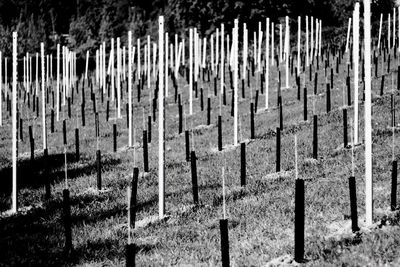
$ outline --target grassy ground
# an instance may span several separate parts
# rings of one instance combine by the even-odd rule
[[[299,176],[305,180],[305,217],[306,224],[305,265],[316,266],[351,265],[399,265],[400,259],[398,253],[400,239],[399,212],[389,212],[390,203],[392,134],[390,128],[390,77],[397,74],[397,67],[392,62],[391,75],[386,74],[385,95],[379,98],[381,75],[373,80],[373,163],[375,228],[363,229],[358,236],[351,233],[348,178],[351,174],[351,150],[343,148],[342,95],[347,68],[343,59],[339,73],[334,75],[334,88],[331,93],[332,111],[327,115],[325,105],[325,84],[329,79],[322,68],[318,71],[318,97],[311,97],[314,81],[309,81],[307,69],[306,85],[308,92],[308,122],[303,122],[303,91],[301,101],[297,101],[297,88],[291,75],[291,89],[282,91],[283,104],[282,161],[281,169],[290,173],[273,179],[268,175],[275,172],[276,128],[279,124],[276,106],[278,81],[276,67],[272,68],[270,77],[269,110],[264,112],[265,95],[261,93],[255,120],[256,138],[247,144],[247,187],[240,188],[240,148],[217,152],[217,123],[219,96],[213,96],[213,83],[199,81],[199,87],[205,88],[205,95],[210,90],[212,101],[212,127],[193,131],[198,170],[200,205],[193,206],[190,163],[185,162],[184,135],[178,135],[178,106],[174,103],[172,83],[170,79],[170,94],[166,107],[166,200],[167,219],[155,222],[133,230],[133,240],[138,246],[136,261],[141,266],[180,265],[213,266],[221,264],[219,222],[222,217],[222,204],[221,167],[225,165],[227,190],[226,203],[229,231],[231,264],[235,266],[261,266],[278,257],[294,253],[294,134],[298,137]],[[100,105],[100,96],[95,85],[100,121],[103,184],[109,191],[96,192],[96,143],[92,105],[89,95],[90,90],[86,87],[86,127],[80,127],[81,161],[74,162],[76,111],[81,122],[79,104],[75,94],[72,119],[68,120],[68,182],[71,194],[72,227],[74,253],[66,257],[63,252],[64,240],[62,216],[62,190],[64,186],[64,160],[62,138],[62,121],[56,122],[55,133],[50,133],[50,115],[47,116],[50,177],[54,182],[51,200],[44,200],[44,186],[41,129],[41,118],[35,119],[32,110],[28,111],[26,104],[20,103],[24,119],[24,141],[19,141],[19,207],[33,206],[31,211],[0,219],[0,265],[68,265],[121,266],[125,263],[124,248],[127,242],[127,218],[126,189],[131,180],[134,164],[134,149],[123,150],[129,144],[124,104],[123,119],[117,120],[119,153],[112,152],[112,120],[105,122],[105,103]],[[140,177],[138,187],[138,205],[137,221],[144,221],[158,214],[158,119],[153,125],[152,141],[149,147],[150,174]],[[0,132],[0,175],[1,179],[0,210],[5,211],[11,206],[11,119],[7,114]],[[142,107],[149,111],[149,89],[142,90],[142,101],[137,103],[135,85],[134,100],[134,122],[137,132],[136,140],[140,145],[136,152],[136,164],[143,172],[142,131]],[[355,148],[355,173],[357,188],[359,223],[364,224],[364,145]],[[223,143],[228,146],[233,144],[233,119],[230,115],[231,91],[227,72],[227,106],[222,107]],[[240,126],[240,140],[250,139],[250,88],[246,87],[246,98],[239,102]],[[317,162],[312,162],[312,99],[315,99],[315,112],[318,116],[319,157]],[[187,117],[188,128],[206,124],[206,110],[200,111],[200,99],[194,99],[194,115]],[[28,124],[34,126],[37,154],[33,165],[29,159]],[[179,77],[179,89],[188,114],[188,87],[184,78]],[[364,138],[363,117],[364,105],[360,103],[360,141]],[[251,76],[252,97],[259,86],[256,77]],[[398,139],[396,130],[395,154],[398,150]],[[353,107],[349,107],[349,120],[353,115]],[[128,100],[124,90],[123,104]],[[360,99],[363,97],[360,83]],[[110,117],[115,117],[113,108]]]

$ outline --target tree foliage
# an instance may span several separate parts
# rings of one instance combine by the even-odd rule
[[[18,30],[19,40],[19,53],[38,51],[41,42],[45,43],[47,49],[55,49],[55,43],[59,41],[52,38],[54,34],[69,34],[69,46],[75,50],[82,51],[94,48],[103,41],[108,40],[112,37],[121,37],[121,41],[125,42],[128,29],[132,31],[134,36],[138,37],[150,34],[154,39],[157,35],[158,15],[165,15],[165,30],[171,33],[188,34],[185,30],[189,27],[196,27],[201,34],[207,35],[214,31],[221,23],[225,23],[227,29],[231,28],[234,19],[238,18],[240,22],[246,22],[250,32],[258,28],[258,21],[264,26],[266,16],[276,23],[283,21],[284,16],[289,15],[295,23],[297,16],[312,15],[323,20],[323,25],[327,28],[331,27],[346,26],[348,18],[351,16],[355,0],[191,0],[149,0],[145,1],[125,0],[27,0],[23,1],[13,0],[0,0],[0,50],[7,55],[11,52],[10,41],[12,31]],[[394,6],[393,0],[376,0],[372,2],[373,21],[379,20],[380,13],[389,13]]]

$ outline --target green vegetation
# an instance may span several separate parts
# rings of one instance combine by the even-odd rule
[[[348,17],[351,16],[355,0],[235,0],[224,1],[204,0],[189,1],[185,0],[154,0],[144,1],[122,0],[56,0],[30,0],[24,1],[0,0],[0,49],[6,56],[11,56],[11,32],[17,30],[19,35],[19,53],[38,52],[40,42],[45,42],[46,49],[54,51],[58,42],[66,43],[61,34],[69,34],[68,46],[78,52],[78,56],[84,57],[87,49],[93,50],[97,48],[102,41],[107,41],[112,37],[121,37],[123,42],[126,38],[128,30],[132,30],[135,37],[140,37],[149,34],[156,39],[157,19],[160,14],[165,16],[166,31],[187,35],[186,31],[187,27],[197,27],[201,34],[207,35],[213,32],[222,22],[232,27],[233,18],[238,18],[242,22],[247,22],[249,31],[257,29],[259,21],[263,22],[268,15],[276,23],[287,14],[296,22],[297,16],[312,15],[323,20],[324,29],[329,33],[336,28],[346,26]],[[392,0],[373,1],[372,8],[374,15],[372,21],[378,20],[380,13],[388,13],[394,5]]]
[[[282,137],[282,170],[289,172],[288,176],[272,179],[267,176],[275,171],[275,129],[278,124],[276,68],[272,70],[270,85],[270,110],[256,115],[256,138],[247,145],[247,162],[248,186],[239,188],[240,152],[238,148],[221,153],[215,152],[217,145],[217,129],[215,125],[218,113],[218,97],[212,96],[212,122],[215,127],[194,130],[194,145],[197,157],[200,205],[195,207],[192,203],[190,163],[185,163],[184,136],[178,134],[177,108],[172,96],[167,99],[166,114],[166,208],[169,218],[134,229],[133,240],[139,247],[137,261],[139,266],[197,265],[215,266],[220,264],[220,245],[218,221],[222,216],[221,166],[226,167],[227,201],[231,262],[237,266],[261,266],[279,256],[293,253],[294,199],[294,133],[298,138],[299,162],[299,176],[306,180],[306,244],[305,251],[309,266],[368,265],[399,265],[400,217],[399,212],[389,213],[392,131],[386,127],[390,124],[390,86],[385,86],[385,96],[378,97],[381,77],[373,80],[373,155],[374,199],[376,228],[358,235],[351,234],[349,196],[347,179],[351,174],[351,151],[341,149],[343,140],[342,117],[342,94],[347,68],[343,59],[339,74],[335,74],[334,89],[331,94],[333,112],[325,113],[325,78],[323,69],[319,70],[318,95],[315,104],[315,110],[319,117],[319,158],[317,164],[310,161],[312,150],[312,121],[302,122],[302,103],[296,100],[297,88],[282,91],[284,126]],[[51,171],[50,176],[54,181],[52,200],[44,201],[42,156],[41,149],[41,122],[25,105],[21,105],[22,114],[29,114],[29,119],[24,119],[24,141],[19,142],[19,195],[21,207],[34,206],[28,213],[0,219],[0,265],[63,265],[122,266],[124,262],[124,247],[127,241],[126,189],[131,180],[134,163],[132,149],[112,153],[112,120],[105,122],[105,104],[97,104],[100,115],[101,150],[103,155],[103,184],[110,191],[99,193],[95,190],[96,180],[95,157],[96,143],[91,101],[87,102],[86,127],[80,127],[81,161],[74,162],[74,131],[77,115],[80,123],[79,98],[73,104],[73,118],[68,120],[68,174],[71,193],[74,255],[66,257],[63,254],[62,193],[64,185],[62,131],[62,121],[55,123],[56,132],[48,136]],[[153,138],[150,148],[150,175],[139,178],[137,223],[158,214],[157,142],[157,121],[153,126]],[[0,154],[2,185],[0,207],[4,212],[10,205],[11,156],[10,119],[7,114],[0,134]],[[358,207],[361,226],[364,214],[364,150],[362,145],[355,149],[355,158]],[[134,124],[137,130],[137,142],[141,144],[142,105],[147,115],[149,90],[144,88],[142,102],[137,103],[135,92]],[[246,99],[239,102],[242,140],[249,138],[249,105],[250,89],[246,88]],[[223,107],[223,145],[232,144],[233,138],[230,105],[231,93],[228,88],[228,105]],[[188,118],[187,125],[195,127],[206,123],[206,111],[200,111],[199,99],[195,99],[193,116]],[[30,151],[26,125],[33,125],[38,152],[33,166],[26,155]],[[118,148],[123,148],[127,143],[126,117],[118,121]],[[187,111],[188,94],[185,80],[180,76],[179,85]],[[142,148],[136,150],[136,164],[143,170]],[[212,94],[214,84],[200,81],[199,87]],[[252,96],[258,86],[255,77],[251,76]],[[264,95],[260,95],[258,108],[261,112],[265,104]],[[360,136],[363,140],[363,111],[360,115]],[[397,66],[393,66],[386,78],[396,75]],[[309,119],[312,114],[312,97],[309,97]],[[310,82],[307,75],[307,88],[312,91],[314,81]],[[95,88],[97,103],[101,103],[97,85]],[[396,152],[398,145],[398,130],[396,129]],[[90,100],[88,87],[85,98]]]

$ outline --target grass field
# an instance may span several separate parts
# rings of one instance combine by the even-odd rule
[[[218,96],[213,95],[213,84],[199,80],[199,88],[203,87],[206,96],[210,91],[212,102],[212,127],[198,127],[207,123],[206,102],[204,111],[200,111],[200,99],[194,99],[194,115],[187,117],[187,128],[193,128],[194,143],[197,159],[200,205],[193,205],[190,162],[185,161],[184,135],[178,135],[178,108],[174,101],[171,79],[166,108],[165,157],[166,204],[167,218],[147,224],[143,223],[158,215],[158,120],[152,124],[152,141],[149,147],[150,173],[139,178],[137,224],[144,225],[133,230],[132,239],[138,247],[136,261],[139,266],[161,266],[176,265],[213,266],[221,264],[219,222],[222,217],[222,190],[221,167],[225,166],[227,217],[229,221],[230,257],[232,266],[258,266],[265,265],[275,259],[293,253],[294,245],[294,187],[295,183],[294,162],[294,134],[298,137],[299,177],[305,179],[305,266],[353,266],[400,265],[399,249],[400,245],[400,216],[398,212],[390,212],[390,203],[392,139],[390,103],[391,75],[395,76],[395,86],[397,86],[397,65],[393,63],[389,75],[386,71],[384,96],[380,97],[381,67],[378,77],[373,79],[373,163],[375,227],[361,230],[357,235],[351,232],[348,178],[351,174],[351,149],[343,149],[342,94],[347,72],[346,62],[343,58],[339,74],[334,73],[334,87],[331,93],[332,111],[327,114],[325,104],[326,82],[331,80],[322,67],[318,72],[318,96],[313,97],[314,84],[306,70],[306,86],[301,78],[302,87],[308,88],[308,122],[303,122],[303,91],[298,102],[294,76],[290,76],[292,88],[282,90],[283,118],[281,169],[287,175],[272,175],[275,171],[276,129],[279,125],[277,103],[277,67],[271,67],[269,97],[269,109],[265,111],[265,94],[260,94],[255,122],[256,138],[247,143],[247,187],[240,187],[240,147],[228,147],[233,144],[233,119],[230,115],[231,105],[231,94],[228,71],[225,77],[227,88],[227,104],[222,109],[224,152],[217,152],[217,122],[220,85],[218,79]],[[50,177],[54,181],[51,200],[44,200],[44,188],[41,122],[21,99],[20,106],[24,120],[24,141],[19,142],[18,178],[20,207],[33,207],[28,211],[0,219],[0,265],[60,266],[65,265],[122,266],[125,262],[125,246],[127,242],[127,188],[132,178],[134,163],[134,149],[125,149],[128,143],[125,105],[128,95],[123,91],[123,118],[116,121],[118,126],[118,153],[113,153],[112,132],[113,119],[106,123],[105,104],[101,104],[97,86],[94,87],[100,119],[100,148],[102,152],[102,171],[104,192],[96,191],[96,143],[93,112],[89,89],[86,85],[86,127],[80,127],[81,158],[79,162],[74,161],[76,115],[80,126],[80,93],[75,95],[72,118],[68,120],[68,182],[71,194],[72,227],[74,254],[64,256],[64,231],[62,219],[62,190],[64,186],[64,160],[62,138],[62,120],[55,123],[55,133],[50,133],[50,112],[47,117]],[[0,129],[0,176],[1,180],[0,209],[5,212],[11,206],[11,120],[3,104],[4,125]],[[140,104],[137,101],[135,84],[134,89],[134,124],[137,135],[136,164],[143,172],[142,129],[142,106],[149,113],[149,90],[145,84]],[[259,85],[257,78],[251,75],[251,89],[246,86],[246,99],[241,99],[241,82],[239,88],[240,140],[250,140],[250,94],[254,97]],[[359,224],[363,227],[364,215],[364,145],[354,148]],[[312,161],[312,99],[315,99],[315,112],[318,116],[318,161]],[[33,125],[37,153],[33,165],[29,159],[28,125]],[[179,76],[179,87],[188,114],[188,86],[184,78]],[[364,104],[360,103],[360,142],[364,136]],[[398,133],[400,128],[395,128],[395,157],[398,158]],[[349,107],[349,122],[353,115],[353,107]],[[109,117],[116,117],[112,108]],[[152,79],[151,92],[156,87]],[[360,101],[363,86],[360,82]]]

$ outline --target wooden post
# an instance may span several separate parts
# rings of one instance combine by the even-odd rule
[[[370,7],[370,0],[364,0],[364,45],[365,49],[364,53],[365,75],[365,131],[365,177],[366,181],[365,183],[366,189],[365,193],[366,201],[365,199],[366,211],[366,225],[371,226],[373,222],[373,204],[372,171],[372,135],[371,112],[371,31],[370,14],[371,16]],[[355,121],[355,127],[357,124]]]

